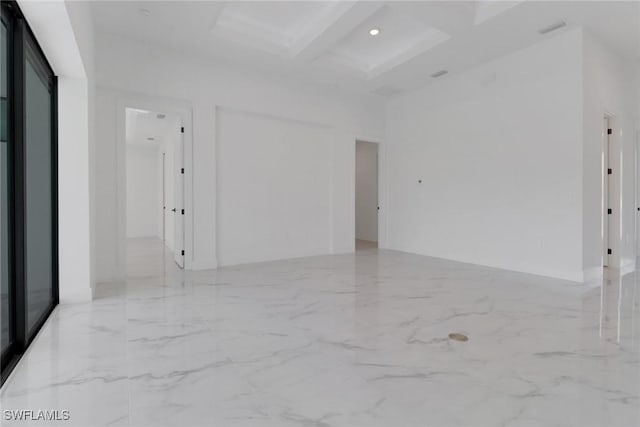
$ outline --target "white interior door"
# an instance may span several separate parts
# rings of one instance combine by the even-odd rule
[[[640,257],[640,130],[636,132],[636,192],[636,201],[637,205],[635,206],[636,210],[636,257]]]
[[[166,235],[167,210],[166,203],[166,156],[164,152],[161,153],[162,165],[161,190],[162,206],[162,239],[164,244],[166,245],[167,236]]]
[[[180,128],[180,136],[174,147],[174,201],[175,206],[173,211],[174,217],[174,258],[176,263],[182,268],[184,268],[185,251],[184,250],[184,223],[185,221],[184,200],[184,128]]]
[[[608,133],[609,123],[608,118],[604,117],[603,136],[604,175],[603,192],[603,206],[604,210],[603,215],[604,215],[603,226],[603,264],[606,268],[609,264],[609,234],[611,213],[609,213],[611,208],[610,203],[610,175],[608,172],[610,168],[609,157],[609,140]]]

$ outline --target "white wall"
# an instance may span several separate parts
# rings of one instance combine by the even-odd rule
[[[59,170],[63,168],[67,170],[64,174],[69,174],[69,169],[75,170],[73,178],[78,186],[77,181],[85,182],[81,188],[72,189],[59,184],[59,188],[66,187],[72,190],[77,201],[65,209],[69,217],[74,216],[73,233],[80,237],[69,244],[78,253],[70,254],[68,265],[72,263],[74,271],[79,271],[80,266],[86,265],[89,270],[83,272],[82,276],[78,275],[76,281],[83,284],[79,293],[84,295],[79,299],[86,300],[91,296],[84,292],[84,281],[88,275],[92,294],[96,283],[95,270],[96,261],[95,256],[95,234],[93,230],[93,225],[95,221],[95,182],[94,178],[95,160],[95,59],[94,54],[95,50],[94,29],[89,2],[83,1],[72,1],[66,0],[65,4],[74,32],[75,38],[85,71],[86,94],[79,98],[86,107],[87,135],[87,152],[78,144],[68,144],[67,148],[74,151],[76,155],[68,155],[69,162],[59,163]],[[80,123],[78,119],[81,115],[76,116],[72,113],[73,120],[76,125]],[[68,149],[65,153],[59,152],[59,160],[64,155],[70,154]],[[69,277],[61,277],[61,281],[68,281]],[[81,151],[82,158],[78,158]],[[64,137],[60,135],[59,140]]]
[[[117,104],[114,96],[98,88],[96,92],[96,125],[95,132],[97,137],[96,145],[95,184],[95,223],[93,228],[96,238],[96,278],[98,282],[102,281],[124,279],[125,261],[120,262],[120,253],[125,247],[126,227],[120,227],[117,210],[118,194],[117,189],[119,182],[118,170],[116,166],[117,153],[116,144],[118,131],[116,122]],[[113,120],[104,119],[104,114],[113,114]],[[126,189],[121,189],[122,196],[126,195]],[[126,186],[126,176],[121,182]],[[127,157],[123,156],[122,162],[126,162]],[[120,248],[119,240],[123,240]],[[126,211],[124,220],[126,225]],[[125,231],[121,235],[121,228]],[[122,170],[124,175],[125,170],[123,166]]]
[[[352,133],[335,131],[331,137],[330,150],[330,200],[331,216],[330,225],[331,229],[330,236],[330,253],[346,253],[355,251],[355,173],[354,169],[355,161],[355,139]]]
[[[128,238],[150,237],[161,238],[161,193],[158,166],[158,146],[147,147],[137,144],[128,144],[126,150],[126,226]]]
[[[580,281],[582,277],[582,81],[581,30],[573,30],[536,45],[451,77],[429,87],[392,100],[387,106],[387,126],[385,139],[387,154],[385,199],[387,199],[388,247],[395,249],[467,262]]]
[[[356,165],[355,170],[356,174],[355,187],[355,229],[356,239],[378,242],[378,236],[378,145],[374,143],[359,141],[356,144]]]
[[[383,118],[382,99],[374,96],[361,96],[329,90],[325,87],[300,83],[264,72],[225,65],[213,61],[185,56],[180,53],[112,36],[99,35],[97,45],[97,76],[99,85],[97,105],[98,133],[97,158],[100,164],[96,165],[98,254],[97,274],[101,280],[122,279],[124,272],[123,263],[118,261],[118,249],[124,238],[118,224],[120,212],[125,211],[118,194],[122,192],[115,174],[119,165],[117,127],[119,106],[124,99],[165,98],[189,107],[193,115],[193,122],[185,125],[193,131],[192,153],[186,153],[186,179],[192,186],[193,243],[186,250],[186,263],[195,269],[216,267],[220,255],[217,251],[217,179],[226,179],[217,172],[216,108],[236,111],[251,124],[254,114],[270,116],[277,123],[282,123],[282,132],[291,129],[290,123],[297,122],[328,129],[323,143],[328,151],[326,164],[331,172],[329,179],[323,181],[325,198],[330,200],[324,210],[329,217],[329,234],[324,243],[327,252],[353,251],[354,221],[354,139],[381,140]],[[272,257],[269,253],[255,254],[256,259]],[[308,144],[308,150],[316,150],[316,144]],[[274,232],[286,233],[288,231],[275,228]],[[309,154],[300,153],[305,160]]]
[[[219,266],[330,253],[330,136],[326,128],[315,125],[267,116],[218,109],[217,118],[217,163],[218,183],[217,198],[218,238],[217,245]]]
[[[612,254],[610,258],[610,267],[627,271],[635,267],[635,223],[636,211],[635,190],[636,186],[635,169],[636,134],[638,127],[638,69],[633,63],[620,57],[614,50],[605,45],[590,33],[585,31],[583,50],[584,84],[584,190],[583,194],[584,204],[584,266],[587,279],[594,279],[602,275],[602,226],[603,222],[602,187],[604,168],[602,163],[603,147],[603,116],[607,114],[613,117],[610,124],[614,132],[610,139],[611,149],[610,164],[613,172],[611,177],[613,181],[611,197],[620,202],[612,208],[610,228]]]

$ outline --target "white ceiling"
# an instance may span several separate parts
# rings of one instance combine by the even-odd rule
[[[156,148],[162,143],[164,138],[168,137],[170,134],[178,132],[179,122],[179,117],[175,115],[144,110],[131,108],[126,108],[126,143],[152,148]]]
[[[133,38],[202,56],[215,58],[329,86],[388,95],[423,86],[435,80],[430,75],[440,70],[449,70],[449,75],[532,44],[576,26],[588,28],[621,54],[634,60],[640,60],[640,1],[513,1],[491,0],[453,1],[334,1],[245,1],[225,2],[203,1],[97,1],[92,3],[93,15],[98,31]],[[542,36],[538,30],[563,20],[567,27]],[[378,36],[370,36],[368,30],[375,27],[382,31]],[[141,12],[144,8],[150,12],[147,16]]]

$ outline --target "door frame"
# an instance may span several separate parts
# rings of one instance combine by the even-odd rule
[[[381,203],[380,200],[381,195],[380,178],[380,153],[381,145],[379,142],[361,139],[357,138],[355,142],[354,174],[354,206],[357,201],[357,183],[355,179],[357,176],[357,146],[358,142],[372,144],[376,146],[376,174],[377,206],[377,247],[380,248],[380,229],[381,231],[380,222]],[[354,232],[355,234],[356,225],[354,221]],[[357,239],[354,233],[354,241]],[[354,209],[354,216],[355,214],[355,207]]]
[[[184,132],[185,128],[181,118],[180,124],[181,128],[178,143],[172,147],[174,153],[172,166],[173,170],[173,201],[174,207],[172,211],[174,214],[174,219],[179,218],[183,221],[174,221],[173,225],[174,239],[174,251],[173,249],[174,260],[179,267],[185,269],[185,225],[184,216],[186,212],[185,205],[185,178],[184,174],[185,158],[185,149],[184,144],[185,136]]]
[[[621,235],[624,226],[623,205],[623,192],[624,188],[622,172],[624,167],[622,156],[624,150],[622,134],[623,122],[620,117],[603,108],[602,115],[602,143],[602,178],[602,186],[601,190],[602,204],[601,214],[602,222],[602,249],[605,250],[605,243],[612,251],[608,258],[608,269],[618,274],[626,272],[631,267],[622,256],[623,242]],[[608,147],[608,166],[605,162],[605,151]],[[608,242],[605,242],[605,228],[608,227]],[[608,207],[605,197],[605,185],[609,185],[606,190],[608,197]],[[607,208],[612,208],[612,214],[607,214]],[[608,175],[607,168],[612,168],[612,173]],[[612,129],[612,133],[608,135],[608,129]],[[607,124],[605,127],[605,119]]]
[[[116,154],[116,205],[117,239],[116,252],[118,272],[122,279],[126,279],[126,258],[127,254],[126,241],[126,108],[134,108],[160,112],[175,115],[180,117],[184,130],[183,139],[184,149],[183,167],[185,168],[183,189],[184,207],[185,211],[184,220],[184,248],[185,252],[184,269],[193,269],[193,249],[194,245],[193,224],[194,213],[193,203],[193,113],[191,104],[185,101],[130,92],[118,92],[116,105],[117,129]]]
[[[355,252],[355,242],[356,238],[355,233],[355,166],[356,143],[359,141],[377,144],[378,149],[377,168],[378,187],[377,185],[378,195],[378,249],[384,248],[388,248],[387,223],[387,219],[389,214],[388,207],[386,202],[388,198],[388,189],[386,185],[387,163],[387,148],[382,139],[364,135],[358,135],[353,141],[353,201],[353,227],[352,225],[353,234],[352,239]]]
[[[613,213],[612,201],[612,188],[613,173],[609,174],[608,170],[612,169],[611,158],[611,139],[608,133],[610,126],[610,115],[605,113],[603,117],[602,136],[602,156],[603,160],[602,165],[602,175],[603,179],[602,186],[602,207],[601,211],[602,219],[602,259],[603,267],[611,268],[612,255],[607,252],[612,249],[611,240],[611,221]],[[611,215],[607,212],[610,208],[612,211]]]

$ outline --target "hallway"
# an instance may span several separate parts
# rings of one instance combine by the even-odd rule
[[[372,249],[354,254],[313,257],[224,268],[214,271],[182,272],[157,240],[130,240],[127,284],[102,285],[93,303],[59,305],[7,383],[2,395],[2,409],[68,409],[71,419],[58,425],[171,426],[196,425],[243,426],[321,426],[528,425],[639,426],[640,337],[637,276],[632,274],[591,289],[568,282],[397,252]],[[452,331],[467,334],[470,341],[458,343],[447,338]]]

